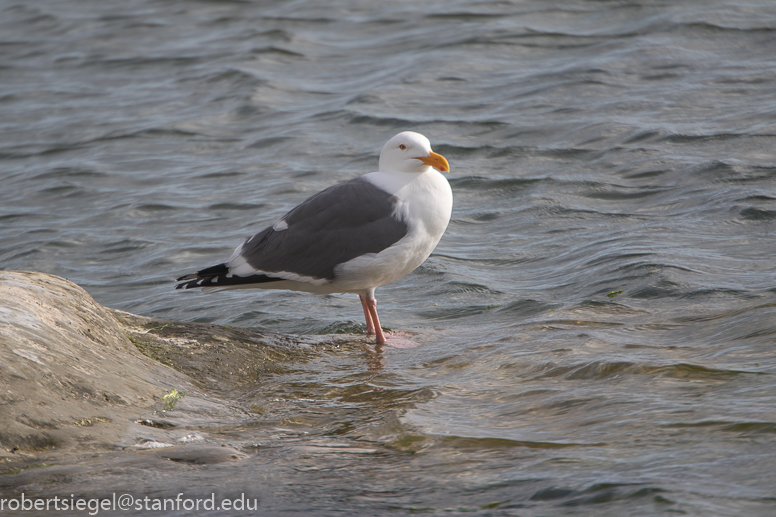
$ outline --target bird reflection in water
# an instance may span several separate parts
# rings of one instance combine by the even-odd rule
[[[366,363],[369,371],[381,371],[384,366],[384,345],[380,344],[377,344],[373,346],[365,345],[363,348],[365,352]]]

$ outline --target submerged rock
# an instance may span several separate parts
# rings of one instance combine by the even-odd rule
[[[288,360],[299,360],[312,351],[310,345],[354,339],[342,336],[301,339],[241,329],[202,324],[181,323],[143,317],[103,307],[94,301],[84,289],[65,279],[42,273],[11,271],[0,271],[0,472],[70,455],[128,447],[138,440],[138,429],[143,430],[143,440],[155,440],[155,435],[175,426],[163,410],[174,407],[179,398],[168,395],[186,393],[185,402],[193,413],[207,406],[207,411],[225,411],[217,401],[218,393],[257,383],[265,373],[281,372]]]
[[[125,334],[138,350],[147,356],[188,376],[191,382],[212,394],[231,391],[237,388],[255,384],[266,374],[286,372],[288,362],[301,360],[310,353],[310,345],[317,345],[347,339],[343,337],[318,336],[293,336],[258,332],[254,330],[208,324],[180,322],[144,317],[121,311],[108,309]]]

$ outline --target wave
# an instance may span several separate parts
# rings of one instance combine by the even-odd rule
[[[745,375],[762,375],[762,372],[742,370],[723,369],[688,363],[681,363],[661,365],[639,363],[628,361],[609,362],[605,361],[595,361],[568,365],[560,365],[556,363],[548,363],[532,367],[529,374],[531,379],[561,378],[569,380],[606,380],[623,376],[642,375],[659,378],[670,378],[690,380],[711,381],[726,380]]]

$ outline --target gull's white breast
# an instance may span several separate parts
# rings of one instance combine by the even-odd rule
[[[396,197],[396,208],[393,216],[404,221],[408,227],[408,232],[403,238],[388,248],[380,252],[361,256],[337,266],[335,282],[343,292],[357,292],[378,287],[394,281],[408,274],[420,265],[432,252],[445,232],[451,216],[453,200],[451,188],[445,176],[430,167],[425,173],[403,173],[379,171],[363,176],[370,182]]]

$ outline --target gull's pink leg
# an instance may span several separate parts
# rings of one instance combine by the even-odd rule
[[[364,311],[365,317],[367,324],[367,335],[376,335],[376,344],[381,345],[386,345],[398,348],[413,348],[419,345],[407,337],[402,337],[408,335],[395,332],[390,333],[387,338],[380,325],[376,307],[376,301],[373,290],[365,295],[359,295]],[[377,350],[382,349],[378,346]],[[387,341],[390,337],[390,342]]]
[[[367,335],[375,335],[375,326],[372,320],[366,297],[360,294],[359,296],[362,306],[364,313],[367,327],[366,332]]]
[[[376,344],[385,344],[386,340],[380,324],[376,308],[376,300],[372,294],[367,300],[367,306],[370,317],[373,324],[376,337]]]

